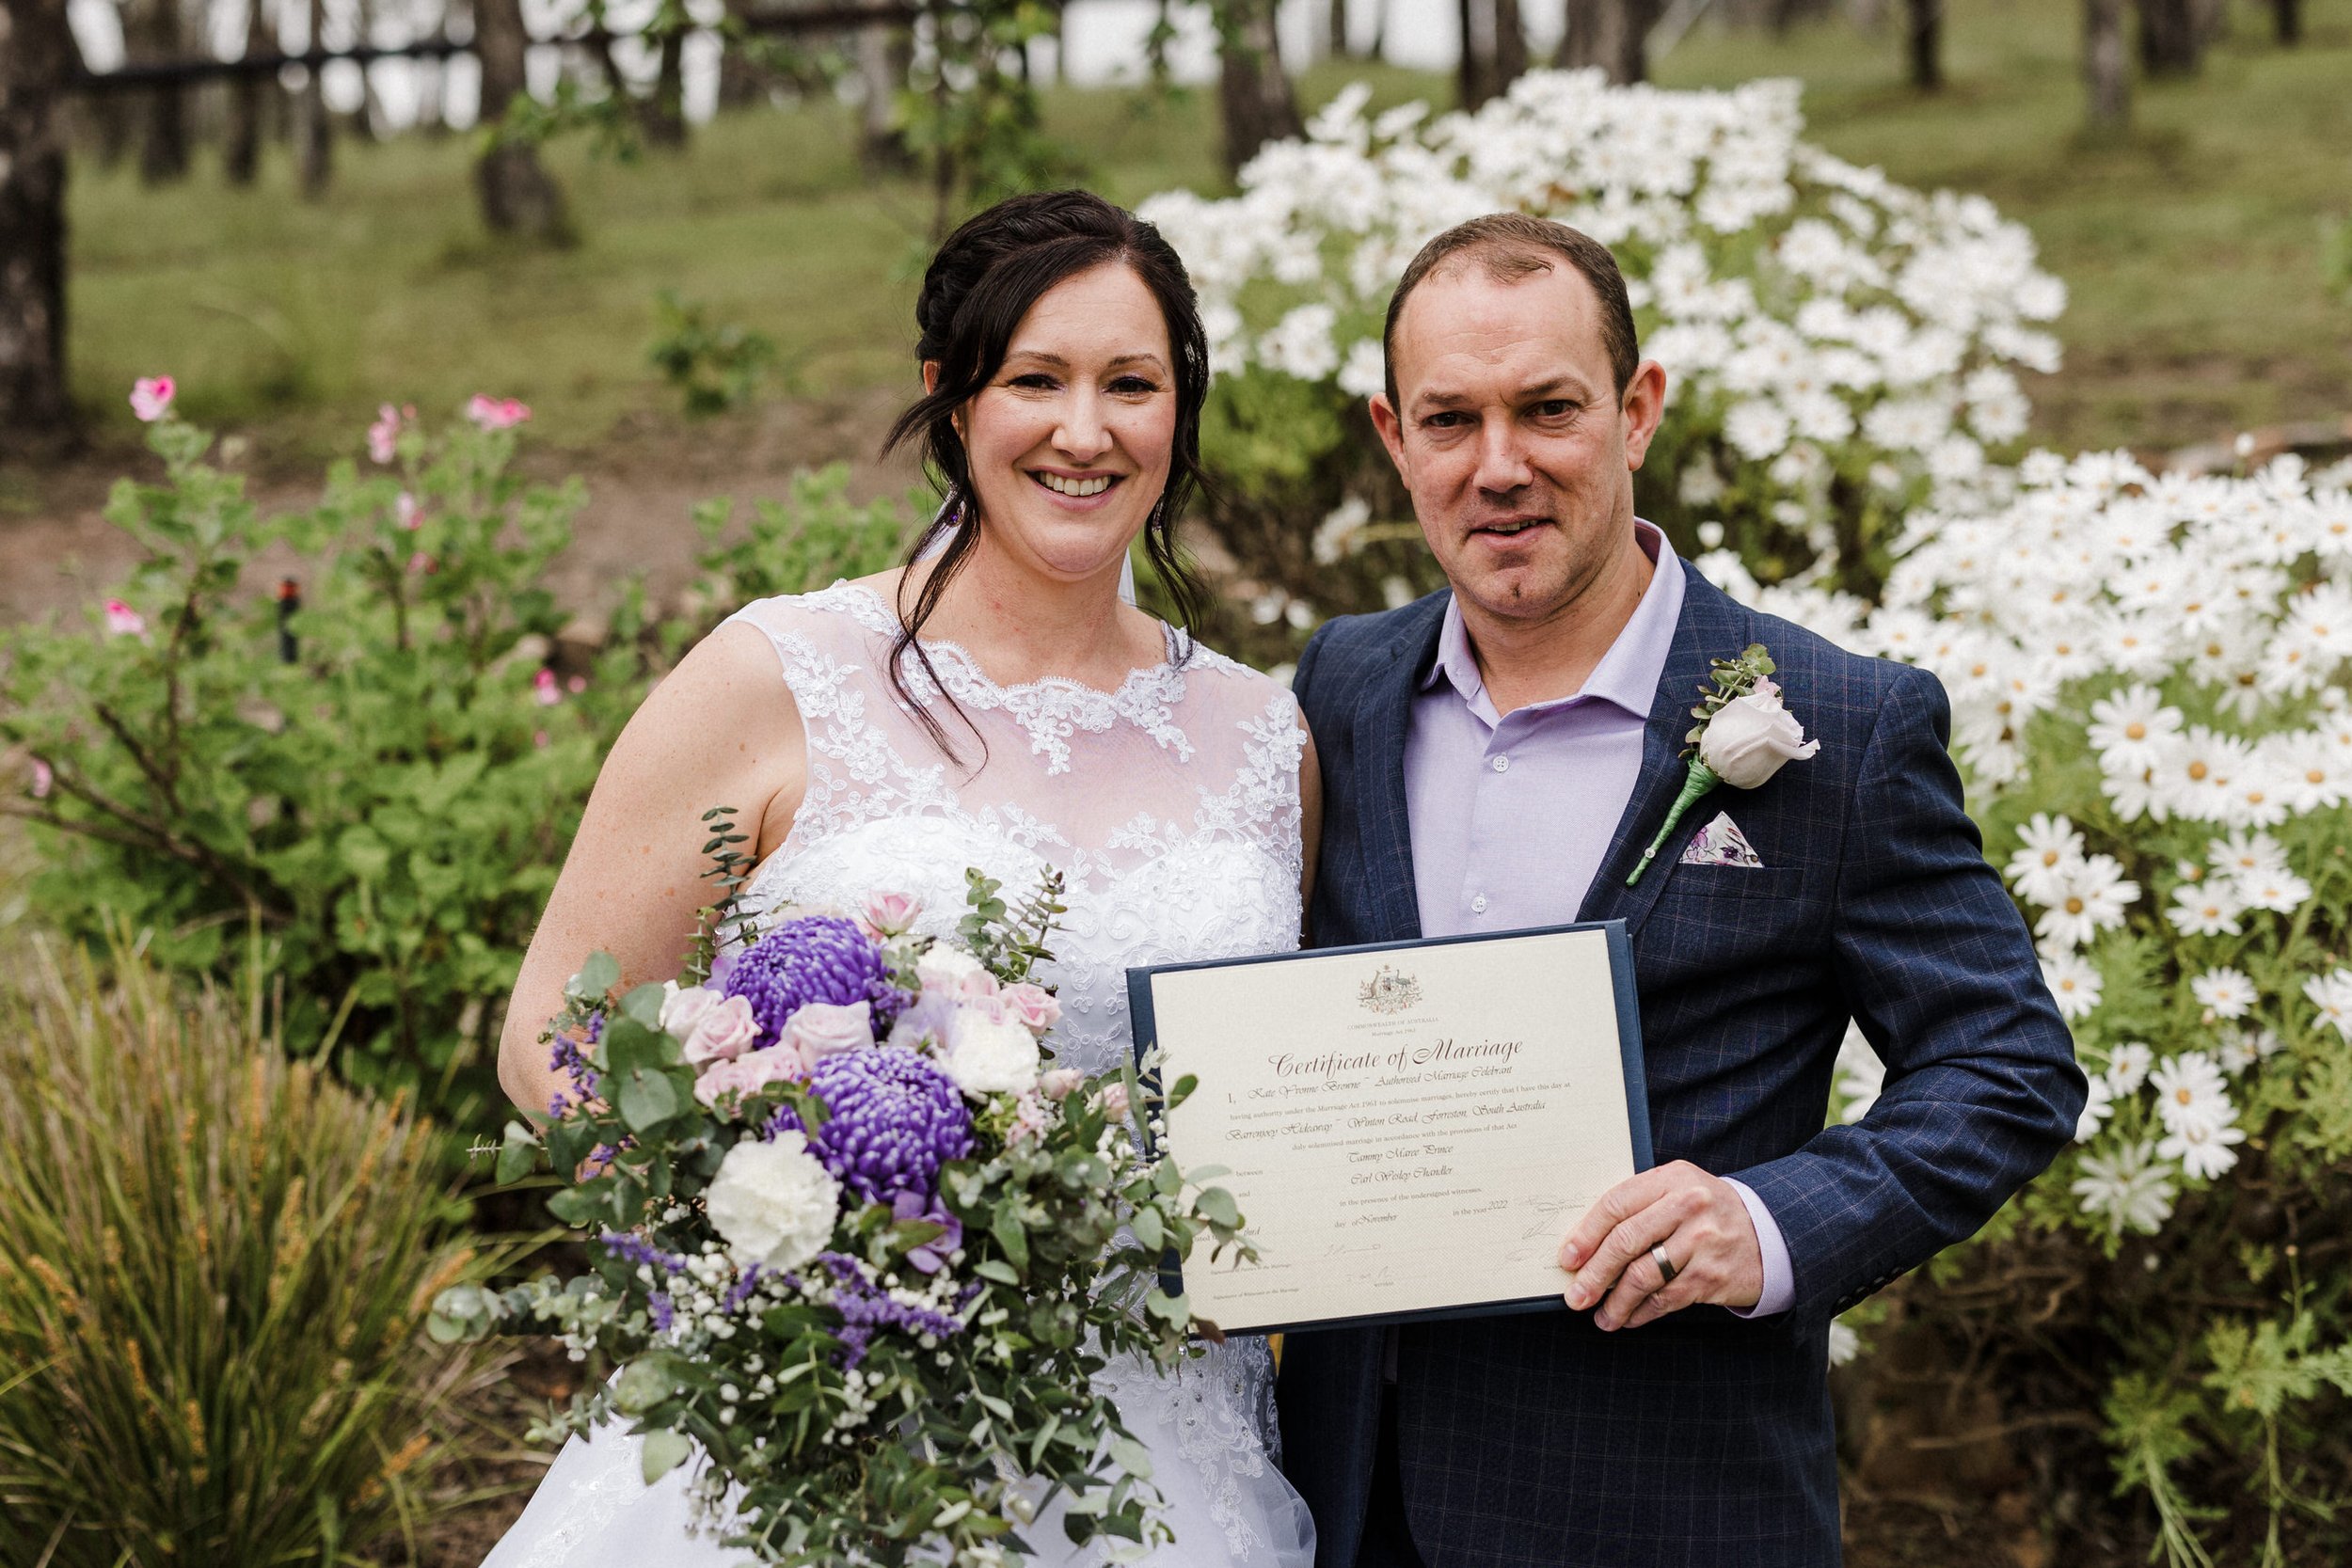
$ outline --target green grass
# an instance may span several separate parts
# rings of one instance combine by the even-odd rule
[[[72,190],[74,389],[117,435],[129,426],[122,395],[137,374],[177,373],[190,417],[252,433],[264,460],[301,461],[350,449],[376,402],[391,398],[444,414],[479,388],[531,401],[542,438],[583,449],[627,422],[676,423],[676,401],[646,364],[655,291],[665,287],[774,339],[794,393],[834,400],[906,377],[914,279],[930,213],[919,180],[869,180],[857,166],[847,111],[819,108],[737,115],[700,130],[689,153],[614,163],[572,140],[550,154],[583,238],[566,252],[518,250],[488,242],[475,219],[464,137],[341,146],[335,186],[321,205],[300,203],[281,156],[255,190],[229,191],[209,168],[183,186],[149,192],[128,171],[79,166]],[[2241,6],[2235,40],[2217,49],[2201,80],[2138,88],[2133,135],[2110,146],[2081,141],[2075,9],[2014,0],[1952,0],[1947,91],[1924,98],[1900,86],[1897,35],[1866,36],[1841,22],[1770,35],[1701,30],[1660,64],[1666,86],[1720,85],[1764,73],[1803,77],[1813,135],[1835,150],[1915,184],[1980,190],[2035,230],[2048,264],[2072,285],[2066,372],[2036,389],[2040,437],[2066,445],[2175,445],[2272,420],[2352,412],[2352,305],[2330,295],[2322,272],[2321,220],[2352,216],[2352,0],[2311,0],[2308,43],[2292,53],[2270,46],[2263,13]],[[1049,123],[1084,154],[1104,194],[1129,201],[1172,184],[1218,185],[1213,103],[1206,92],[1151,107],[1126,93],[1054,93]],[[1447,81],[1381,69],[1381,100],[1446,93]],[[1362,68],[1322,65],[1306,73],[1301,96],[1316,103]]]

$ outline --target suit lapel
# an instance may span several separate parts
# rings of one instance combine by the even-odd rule
[[[1367,883],[1376,913],[1378,940],[1406,941],[1421,936],[1405,779],[1405,755],[1407,728],[1421,676],[1433,657],[1449,596],[1441,593],[1421,602],[1391,645],[1388,666],[1369,672],[1355,711],[1353,743],[1361,838],[1366,859]]]
[[[1635,886],[1626,887],[1626,879],[1664,820],[1686,778],[1686,766],[1681,754],[1693,721],[1690,715],[1716,657],[1734,657],[1748,644],[1748,618],[1736,603],[1685,564],[1685,594],[1676,634],[1645,729],[1641,771],[1604,859],[1580,911],[1581,920],[1624,919],[1629,931],[1637,930],[1677,864],[1682,843],[1708,818],[1704,807],[1693,807]]]

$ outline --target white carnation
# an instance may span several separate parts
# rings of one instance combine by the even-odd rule
[[[705,1196],[710,1224],[729,1244],[739,1266],[756,1263],[771,1269],[788,1270],[807,1261],[829,1243],[839,1207],[840,1184],[808,1150],[803,1133],[787,1129],[770,1141],[746,1138],[729,1149]]]
[[[1017,1093],[1035,1085],[1041,1061],[1035,1035],[1016,1022],[993,1021],[975,1011],[960,1014],[948,1029],[948,1050],[943,1064],[946,1071],[966,1094],[977,1097],[993,1093]]]

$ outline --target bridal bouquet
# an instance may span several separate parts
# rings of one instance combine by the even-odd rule
[[[571,982],[549,1040],[567,1083],[541,1130],[510,1124],[498,1174],[513,1181],[544,1158],[569,1181],[548,1207],[587,1237],[591,1271],[566,1282],[545,1277],[501,1291],[461,1286],[437,1300],[432,1329],[444,1340],[535,1330],[558,1335],[576,1358],[618,1368],[532,1435],[554,1440],[617,1417],[642,1436],[647,1481],[703,1455],[691,1485],[706,1528],[771,1563],[1006,1562],[1023,1549],[1013,1533],[1058,1494],[1071,1540],[1164,1541],[1145,1452],[1089,1375],[1122,1352],[1170,1364],[1206,1324],[1160,1287],[1162,1262],[1200,1243],[1246,1249],[1231,1195],[1145,1153],[1127,1121],[1147,1092],[1132,1067],[1094,1080],[1053,1065],[1041,1042],[1059,1016],[1055,997],[1030,978],[1060,907],[1057,879],[1014,910],[975,871],[957,942],[911,934],[919,910],[902,895],[876,894],[857,916],[794,912],[731,954],[705,939],[684,982],[643,985],[614,999],[617,964],[599,954]]]

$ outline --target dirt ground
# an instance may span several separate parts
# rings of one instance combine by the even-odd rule
[[[699,537],[690,519],[692,506],[716,496],[733,496],[739,503],[785,495],[793,471],[844,460],[853,467],[852,495],[861,499],[904,489],[919,477],[913,459],[878,460],[877,449],[901,402],[895,392],[879,391],[829,400],[776,401],[742,413],[690,423],[649,416],[625,421],[605,443],[584,452],[523,443],[516,467],[529,478],[553,483],[577,472],[589,493],[571,549],[558,562],[548,584],[561,601],[590,612],[611,601],[620,578],[640,573],[659,604],[691,581]],[[72,612],[93,602],[139,558],[135,543],[102,515],[118,478],[160,479],[161,461],[137,445],[100,444],[41,468],[0,467],[0,625]],[[266,513],[313,504],[323,489],[325,466],[293,462],[232,442],[216,449],[215,460],[246,476],[248,496]],[[256,559],[250,574],[260,581],[302,575],[302,562],[285,552]]]

